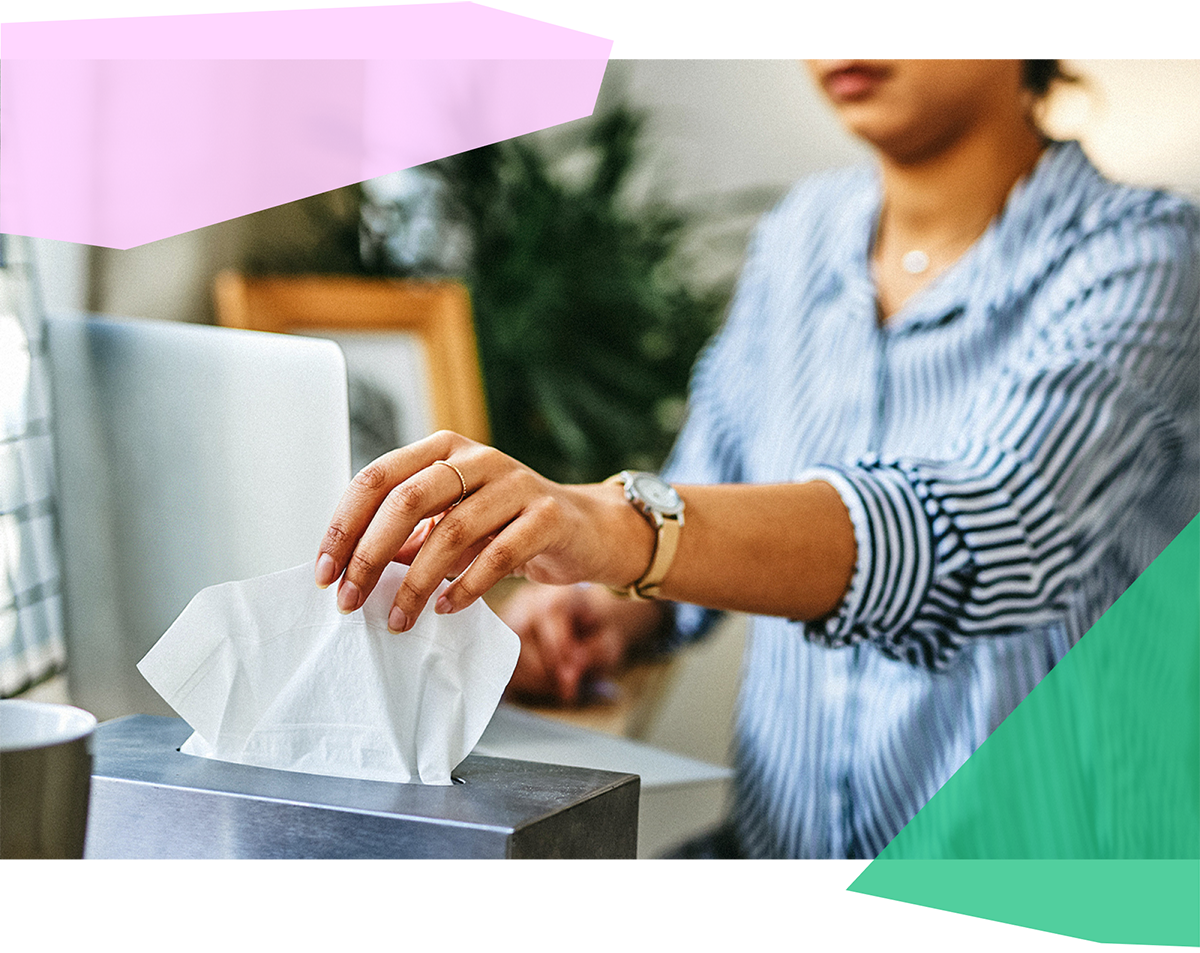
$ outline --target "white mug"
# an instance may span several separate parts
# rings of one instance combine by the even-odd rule
[[[72,706],[16,699],[0,700],[0,858],[83,858],[92,765],[91,740],[97,721],[92,714]]]

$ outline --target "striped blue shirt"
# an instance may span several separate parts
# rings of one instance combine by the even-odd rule
[[[816,624],[754,617],[745,655],[736,731],[733,821],[743,852],[752,857],[874,857],[1200,509],[1200,217],[1194,207],[1168,194],[1115,185],[1099,175],[1075,143],[1050,145],[1033,172],[1013,189],[1001,214],[958,262],[879,327],[868,254],[882,199],[878,174],[867,168],[824,174],[799,185],[759,226],[727,322],[696,366],[687,421],[665,473],[677,483],[829,481],[839,492],[853,521],[858,556],[851,586],[838,612]],[[679,607],[681,638],[702,632],[704,613]]]

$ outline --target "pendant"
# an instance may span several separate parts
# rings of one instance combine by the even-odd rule
[[[928,268],[930,261],[928,256],[925,252],[918,250],[911,250],[903,255],[901,261],[901,265],[904,271],[912,275],[918,275],[924,272]]]

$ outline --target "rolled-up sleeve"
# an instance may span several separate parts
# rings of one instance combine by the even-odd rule
[[[944,667],[967,638],[1019,631],[1061,619],[1074,589],[1117,535],[1160,506],[1184,515],[1179,530],[1200,506],[1200,475],[1195,471],[1200,377],[1200,230],[1194,208],[1174,202],[1148,221],[1111,223],[1086,237],[1049,272],[1033,297],[1019,306],[1037,310],[1003,371],[977,395],[959,451],[949,460],[895,457],[816,466],[798,478],[827,480],[840,493],[854,527],[858,558],[850,588],[836,613],[805,628],[808,637],[834,646],[869,640],[890,656],[933,668]]]

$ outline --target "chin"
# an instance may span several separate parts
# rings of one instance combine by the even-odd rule
[[[838,108],[838,113],[844,127],[852,134],[876,150],[891,153],[895,151],[908,152],[914,144],[912,130],[901,119],[894,108],[889,108],[881,104],[860,103]]]
[[[944,149],[962,135],[965,124],[953,121],[953,116],[942,115],[939,122],[925,121],[906,113],[904,109],[893,104],[855,104],[863,108],[838,110],[846,129],[868,145],[876,152],[899,164],[913,164],[930,158]]]

